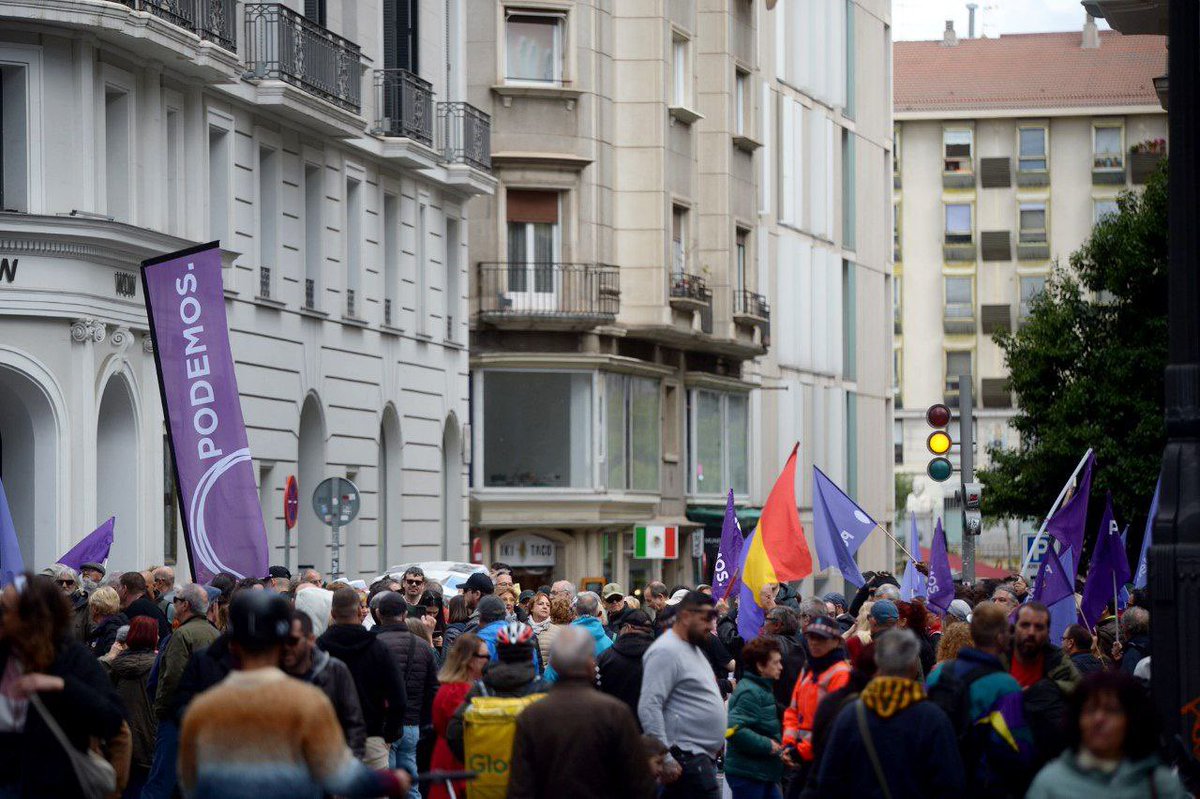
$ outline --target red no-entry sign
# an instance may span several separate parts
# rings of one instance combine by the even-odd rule
[[[294,529],[297,523],[299,502],[298,486],[294,476],[289,475],[286,481],[283,503],[283,508],[285,525],[288,530]]]

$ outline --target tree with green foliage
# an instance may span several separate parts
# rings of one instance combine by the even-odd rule
[[[1097,224],[1089,240],[1070,257],[1070,269],[1058,264],[1019,329],[995,333],[994,339],[1003,352],[1019,410],[1010,422],[1021,438],[1016,449],[990,449],[991,466],[979,474],[984,486],[984,513],[990,517],[1042,518],[1088,446],[1095,449],[1097,460],[1092,497],[1112,491],[1117,521],[1132,524],[1131,545],[1139,536],[1159,472],[1165,440],[1164,408],[1164,371],[1167,360],[1168,236],[1166,159],[1140,192],[1122,193],[1117,210]]]

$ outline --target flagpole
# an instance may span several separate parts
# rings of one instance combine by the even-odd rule
[[[1120,641],[1120,619],[1118,611],[1119,600],[1119,596],[1117,588],[1116,575],[1114,570],[1112,577],[1114,596],[1114,619],[1116,623],[1115,626],[1115,639],[1118,644]]]
[[[917,561],[905,546],[885,527],[876,521],[876,527],[884,532],[886,536],[892,540],[904,553],[908,558],[910,560],[917,562]]]
[[[1020,572],[1022,576],[1026,576],[1033,553],[1037,551],[1041,541],[1044,537],[1050,519],[1058,509],[1071,485],[1085,465],[1088,459],[1093,454],[1093,449],[1089,447],[1055,500],[1049,512],[1046,516],[1022,564]]]

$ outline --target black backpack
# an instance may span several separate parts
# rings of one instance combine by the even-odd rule
[[[957,660],[950,660],[942,665],[937,682],[927,690],[927,698],[944,712],[954,728],[956,738],[961,742],[970,730],[975,720],[971,717],[970,704],[970,687],[975,681],[995,671],[985,667],[974,667],[960,675]]]

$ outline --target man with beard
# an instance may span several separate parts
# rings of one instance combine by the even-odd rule
[[[644,733],[668,746],[669,755],[664,761],[663,780],[666,784],[662,799],[719,799],[720,793],[716,778],[715,758],[724,744],[725,720],[724,706],[711,666],[702,648],[716,615],[713,597],[697,592],[689,592],[676,604],[673,624],[648,649],[643,659],[644,671],[638,714]]]
[[[311,617],[302,611],[292,611],[290,634],[283,644],[281,658],[281,668],[285,673],[316,686],[329,698],[342,729],[347,744],[357,758],[362,759],[365,753],[366,730],[353,677],[346,665],[318,647]]]
[[[1014,642],[1008,670],[1023,689],[1022,707],[1026,721],[1033,735],[1038,767],[1059,755],[1066,746],[1065,727],[1068,696],[1073,693],[1080,679],[1079,672],[1068,655],[1049,642],[1050,612],[1046,606],[1035,601],[1019,606],[1014,632]]]

